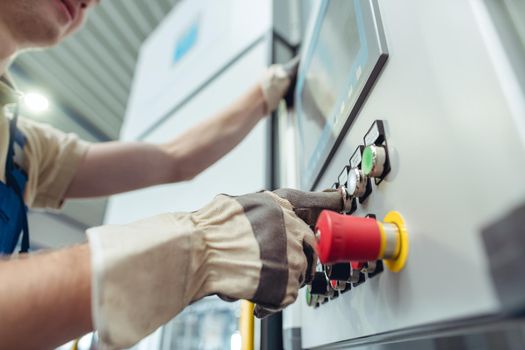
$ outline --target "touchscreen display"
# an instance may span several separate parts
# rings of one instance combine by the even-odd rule
[[[326,12],[325,17],[316,46],[313,53],[309,67],[305,77],[305,82],[301,98],[303,102],[304,130],[306,140],[318,140],[324,127],[331,116],[336,113],[337,102],[341,91],[344,91],[348,83],[348,76],[360,45],[358,31],[356,24],[353,1],[341,0],[330,2]],[[315,145],[313,142],[306,142],[305,155],[311,154]]]
[[[304,83],[301,94],[301,106],[302,156],[303,168],[311,168],[319,157],[316,153],[321,153],[322,144],[326,144],[337,137],[336,132],[331,126],[336,122],[342,100],[341,92],[346,90],[350,81],[349,77],[361,45],[354,1],[342,0],[331,0],[327,4],[317,36],[304,77]]]
[[[300,185],[301,189],[310,189],[320,174],[330,155],[355,116],[359,108],[359,97],[368,92],[367,83],[376,77],[374,70],[382,68],[387,56],[381,33],[379,18],[375,12],[373,0],[322,0],[314,21],[306,39],[299,72],[296,92],[297,138]]]

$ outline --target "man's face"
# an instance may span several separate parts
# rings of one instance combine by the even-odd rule
[[[99,0],[0,0],[0,30],[7,30],[15,40],[20,49],[34,48],[51,46],[57,43],[76,30],[83,24],[87,11],[101,1]]]

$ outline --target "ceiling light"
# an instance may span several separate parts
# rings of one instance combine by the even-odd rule
[[[24,95],[24,101],[25,105],[29,110],[33,112],[40,113],[45,111],[49,109],[49,104],[50,106],[49,100],[47,97],[40,93],[35,92],[31,92]]]

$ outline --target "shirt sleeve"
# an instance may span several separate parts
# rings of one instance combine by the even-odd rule
[[[74,134],[66,134],[47,125],[21,118],[18,123],[19,128],[26,138],[26,143],[24,149],[24,157],[22,166],[29,176],[24,195],[26,203],[29,207],[50,208],[57,209],[62,206],[66,192],[75,175],[81,161],[84,157],[89,147],[89,143],[81,140]]]

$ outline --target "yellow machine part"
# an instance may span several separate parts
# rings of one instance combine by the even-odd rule
[[[241,303],[240,324],[240,331],[242,343],[242,350],[254,350],[254,318],[253,314],[254,308],[254,304],[248,301],[243,300]]]

